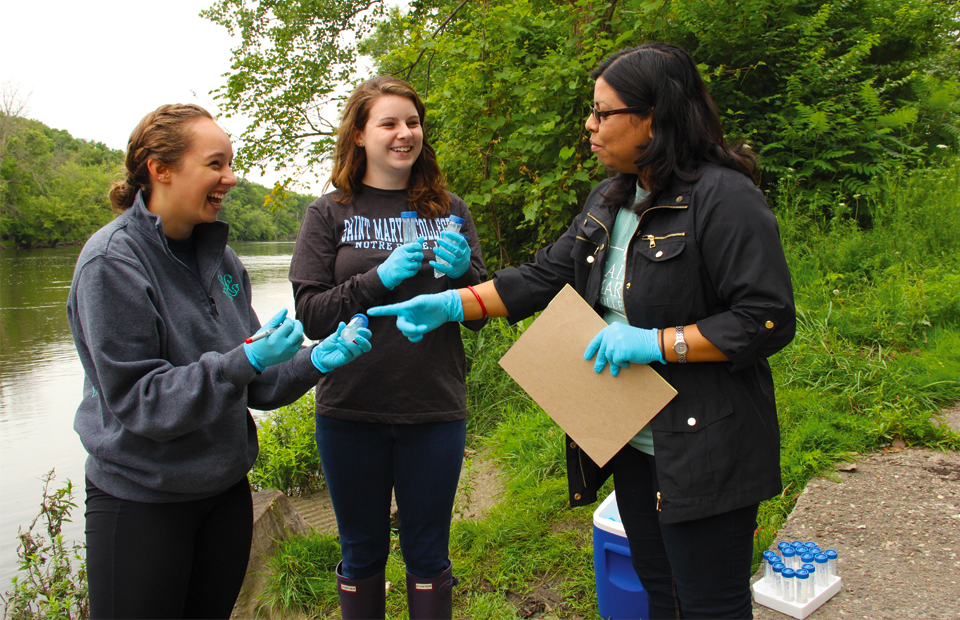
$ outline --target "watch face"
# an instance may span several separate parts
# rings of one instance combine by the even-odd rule
[[[674,349],[677,354],[686,354],[688,350],[688,346],[686,342],[675,343]]]

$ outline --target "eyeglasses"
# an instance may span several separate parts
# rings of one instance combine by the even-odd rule
[[[650,111],[653,107],[628,107],[617,109],[599,111],[596,107],[590,106],[589,109],[598,124],[604,119],[609,116],[612,115],[628,113],[645,113]]]

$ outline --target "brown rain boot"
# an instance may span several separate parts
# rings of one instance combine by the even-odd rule
[[[341,576],[342,561],[336,566],[336,579],[341,611],[341,617],[345,620],[383,620],[385,616],[385,572],[383,571],[373,576],[362,579],[351,579]]]

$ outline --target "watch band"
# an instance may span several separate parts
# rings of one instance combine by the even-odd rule
[[[685,341],[684,336],[684,330],[683,326],[679,326],[675,327],[676,333],[674,346],[674,350],[677,355],[679,363],[687,363],[686,354],[688,351],[688,345]]]

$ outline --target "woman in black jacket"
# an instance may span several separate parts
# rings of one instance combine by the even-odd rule
[[[631,363],[650,364],[679,394],[601,470],[574,445],[567,443],[571,504],[595,502],[597,487],[613,472],[618,504],[636,570],[648,595],[650,618],[752,618],[749,582],[758,503],[780,493],[779,436],[772,377],[767,358],[788,344],[796,331],[791,282],[774,216],[753,181],[757,168],[753,153],[724,144],[718,113],[688,53],[663,43],[650,43],[611,55],[595,71],[594,107],[585,124],[598,159],[618,174],[593,189],[582,212],[558,241],[539,252],[534,262],[497,272],[493,280],[475,287],[422,296],[400,304],[370,310],[371,315],[398,315],[397,326],[413,341],[445,321],[504,315],[514,322],[541,310],[568,283],[608,321],[584,353],[599,373],[609,364],[614,375]]]

